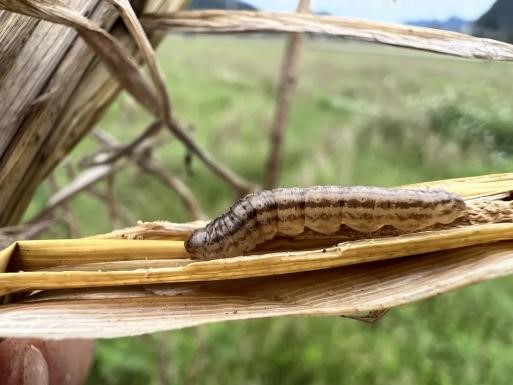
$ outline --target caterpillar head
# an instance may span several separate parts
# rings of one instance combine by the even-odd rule
[[[202,229],[198,229],[194,231],[191,235],[186,241],[184,245],[187,252],[197,255],[201,257],[205,254],[206,250],[205,246],[208,245],[209,238],[206,230],[203,227]]]

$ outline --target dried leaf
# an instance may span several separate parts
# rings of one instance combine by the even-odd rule
[[[94,291],[54,292],[43,292],[32,301],[28,297],[26,302],[0,306],[0,337],[68,338],[106,338],[133,335],[180,328],[221,321],[296,315],[321,316],[352,315],[394,307],[417,301],[471,284],[513,273],[513,242],[509,241],[368,264],[363,264],[314,272],[284,275],[278,279],[271,277],[189,284],[172,284],[164,286],[128,289],[124,288]]]
[[[142,54],[157,92],[160,110],[160,114],[165,122],[171,122],[171,117],[170,100],[162,73],[157,61],[155,52],[141,24],[128,0],[109,0],[119,11],[130,33],[134,39]]]
[[[148,14],[140,17],[145,28],[152,29],[191,32],[216,33],[239,32],[299,32],[318,33],[354,39],[435,52],[462,57],[509,61],[513,61],[513,45],[489,39],[483,39],[459,33],[433,29],[332,16],[290,13],[210,10],[204,11],[185,11],[163,14]]]

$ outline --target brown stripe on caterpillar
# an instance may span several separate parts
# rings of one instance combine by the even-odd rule
[[[466,214],[466,207],[464,201],[454,194],[441,190],[413,190],[359,186],[351,187],[329,186],[316,186],[307,188],[284,188],[272,190],[266,190],[248,195],[234,203],[228,211],[212,221],[204,228],[194,231],[185,244],[187,251],[195,254],[203,259],[208,259],[238,256],[253,249],[258,245],[278,235],[296,236],[304,232],[305,228],[323,234],[334,234],[344,225],[361,233],[370,233],[378,230],[384,226],[391,226],[403,232],[412,232],[438,224],[449,224]]]

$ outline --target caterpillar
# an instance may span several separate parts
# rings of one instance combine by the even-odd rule
[[[413,232],[438,224],[450,224],[466,213],[466,206],[463,200],[456,195],[443,190],[421,190],[356,186],[351,187],[331,186],[316,186],[305,188],[282,188],[257,192],[248,195],[234,203],[228,211],[211,221],[203,228],[194,231],[185,243],[186,250],[203,259],[209,259],[238,256],[253,249],[258,245],[278,235],[297,236],[307,228],[322,234],[332,234],[337,232],[343,224],[359,232],[370,233],[378,230],[387,224],[403,232]]]

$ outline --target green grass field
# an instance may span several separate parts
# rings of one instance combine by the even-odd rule
[[[513,77],[512,64],[462,60],[392,48],[336,41],[314,40],[306,44],[301,66],[299,85],[288,127],[281,185],[350,184],[395,185],[426,180],[511,171],[513,164],[513,98],[510,81]],[[172,384],[335,384],[510,384],[513,377],[513,279],[503,278],[392,311],[381,321],[371,325],[341,318],[286,318],[219,324],[143,337],[99,341],[90,384],[160,384],[166,376]],[[274,106],[274,95],[284,40],[219,37],[169,37],[161,47],[159,55],[179,119],[194,125],[197,141],[240,174],[256,182],[261,180],[268,143],[268,129]],[[176,195],[154,179],[129,168],[116,177],[116,197],[137,219],[183,221],[188,219]],[[183,178],[193,189],[207,214],[218,215],[234,198],[230,190],[197,161],[193,161],[193,176],[185,172],[183,148],[175,140],[158,151],[169,170]],[[151,120],[125,96],[120,97],[99,125],[125,142],[130,140]],[[111,226],[103,205],[86,194],[71,202],[85,234],[109,231]],[[75,160],[95,147],[91,139],[85,139],[72,155]],[[42,186],[28,213],[38,210],[50,193]]]

